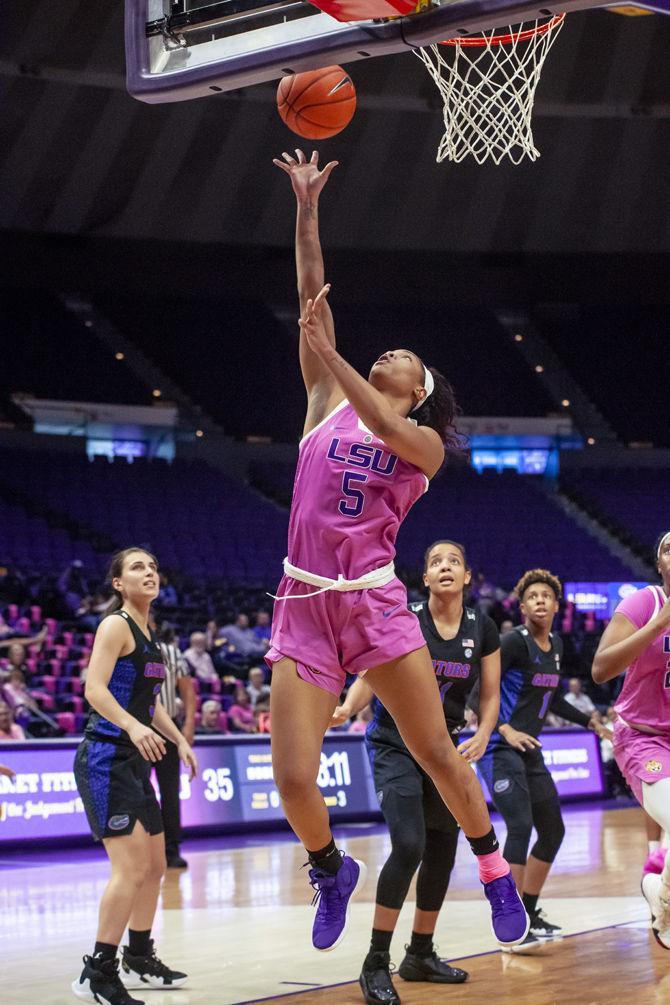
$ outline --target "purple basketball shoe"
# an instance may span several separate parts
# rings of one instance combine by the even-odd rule
[[[312,941],[315,949],[326,952],[333,950],[339,945],[347,931],[349,923],[349,906],[351,898],[361,889],[365,882],[367,871],[365,864],[344,854],[341,867],[334,875],[315,868],[309,871],[310,883],[315,892],[312,904],[318,904],[313,926]]]
[[[492,929],[497,940],[502,947],[511,947],[523,942],[529,930],[530,921],[517,891],[512,875],[508,874],[484,884],[484,892],[491,905],[492,915]]]

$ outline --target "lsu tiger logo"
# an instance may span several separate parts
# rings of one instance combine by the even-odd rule
[[[651,759],[645,763],[645,770],[651,773],[657,773],[661,772],[663,766],[661,762],[655,759]]]

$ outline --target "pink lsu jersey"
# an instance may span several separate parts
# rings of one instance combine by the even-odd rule
[[[293,565],[320,576],[335,578],[341,573],[346,579],[355,579],[389,563],[395,557],[395,542],[399,527],[412,505],[426,490],[429,484],[426,475],[414,465],[401,459],[364,425],[346,399],[301,441],[294,485],[288,539],[288,558]]]
[[[623,687],[614,709],[626,722],[646,725],[662,733],[670,733],[670,627],[654,640],[627,669]],[[656,585],[650,585],[628,596],[618,605],[616,613],[622,614],[638,629],[647,624],[660,610],[667,598],[662,588]]]

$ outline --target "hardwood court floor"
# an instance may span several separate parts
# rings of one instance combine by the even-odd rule
[[[639,878],[646,847],[641,810],[570,809],[566,816],[567,836],[541,903],[550,919],[563,924],[566,938],[534,955],[510,956],[497,951],[469,849],[462,838],[449,896],[438,927],[437,940],[441,953],[471,972],[469,983],[458,987],[396,983],[404,1005],[480,1005],[483,1001],[505,1005],[549,1005],[553,1003],[670,1003],[670,954],[658,948],[649,934],[646,905],[639,893]],[[188,987],[178,991],[142,993],[148,1005],[227,1005],[272,1000],[280,1005],[359,1005],[362,1000],[356,981],[369,939],[376,877],[388,851],[388,838],[376,827],[349,828],[339,844],[368,863],[369,877],[360,899],[353,905],[350,932],[335,953],[317,954],[309,946],[312,914],[303,853],[294,842],[261,834],[241,847],[220,847],[216,841],[186,845],[189,871],[168,875],[155,931],[161,958],[192,975]],[[62,1005],[76,1000],[69,989],[83,952],[90,952],[95,931],[97,903],[106,881],[108,865],[99,853],[75,851],[68,854],[0,858],[0,1005]],[[392,949],[392,958],[399,964],[411,927],[412,903],[406,904]]]

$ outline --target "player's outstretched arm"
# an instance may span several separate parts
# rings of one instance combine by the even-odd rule
[[[314,300],[309,299],[299,323],[302,331],[312,351],[321,359],[333,376],[336,383],[366,426],[386,444],[398,456],[420,468],[430,479],[441,467],[444,460],[444,446],[437,432],[428,426],[419,427],[407,421],[406,417],[393,410],[386,398],[353,368],[338,352],[329,339],[324,321],[324,307],[330,286],[325,285]]]
[[[304,312],[308,298],[314,300],[324,284],[324,266],[319,234],[318,205],[320,194],[337,162],[332,160],[320,171],[318,164],[318,152],[314,151],[309,162],[302,150],[296,149],[294,157],[284,151],[283,160],[274,158],[273,163],[289,176],[296,198],[297,207],[295,244],[297,281],[301,316]],[[301,330],[300,343],[300,361],[304,382],[310,399],[308,413],[307,429],[321,421],[329,404],[328,399],[334,389],[335,382],[332,375],[319,358],[310,348]],[[325,304],[323,319],[328,339],[335,347],[335,333],[330,307]],[[324,412],[320,415],[309,415],[320,410]]]
[[[630,665],[657,637],[660,633],[670,627],[670,598],[668,598],[657,615],[638,630],[624,614],[616,612],[603,634],[594,658],[592,669],[592,675],[594,682],[601,684],[623,673]]]

